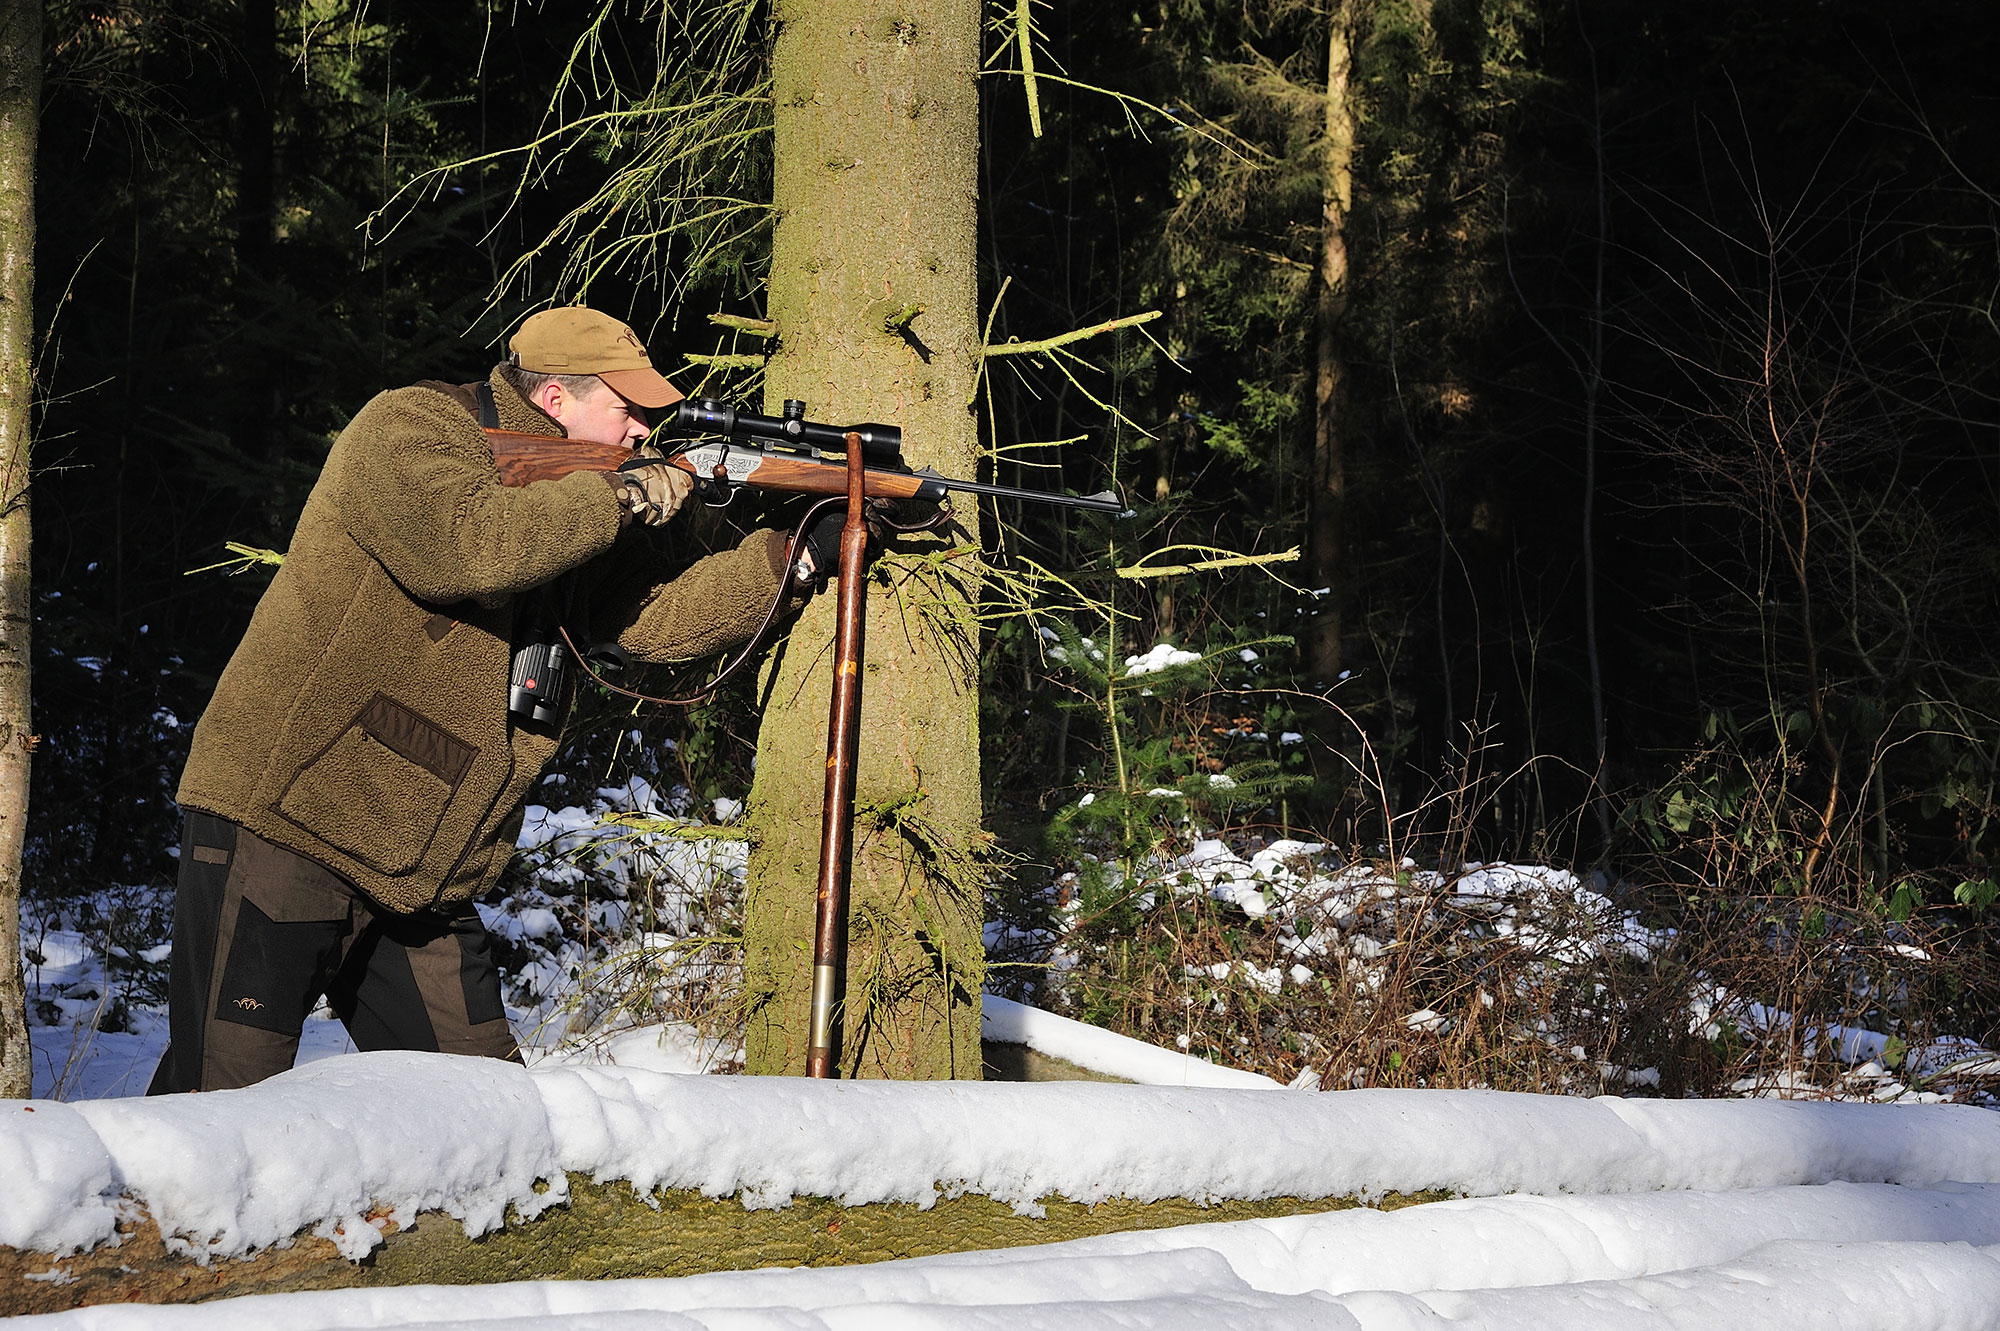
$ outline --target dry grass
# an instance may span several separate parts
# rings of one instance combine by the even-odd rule
[[[1826,846],[1808,883],[1799,871],[1818,821],[1775,780],[1705,813],[1677,805],[1669,823],[1635,803],[1622,874],[1581,881],[1571,873],[1463,865],[1477,815],[1503,780],[1461,776],[1415,815],[1382,819],[1399,833],[1395,859],[1326,850],[1268,869],[1251,901],[1190,861],[1198,833],[1171,824],[1147,856],[1121,856],[1112,844],[1087,850],[1043,880],[1014,882],[994,894],[994,912],[1004,920],[994,982],[1005,992],[1136,1037],[1289,1080],[1316,1077],[1323,1086],[1480,1087],[1555,1093],[1870,1095],[1885,1099],[1908,1092],[1985,1100],[1989,1079],[1951,1061],[1992,1040],[1997,995],[1993,924],[1982,911],[1884,883],[1857,837]],[[1264,842],[1254,828],[1225,838],[1246,859]]]

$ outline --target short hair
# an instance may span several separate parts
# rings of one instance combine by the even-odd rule
[[[549,374],[524,369],[515,364],[503,362],[499,368],[503,377],[524,399],[531,400],[543,385],[552,382],[560,384],[568,394],[579,398],[587,398],[608,387],[597,374]]]

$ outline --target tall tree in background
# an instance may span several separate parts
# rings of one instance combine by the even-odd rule
[[[780,341],[766,381],[772,399],[803,398],[817,419],[894,421],[903,428],[910,463],[968,476],[978,457],[970,402],[981,349],[975,311],[980,9],[972,0],[953,0],[902,13],[848,0],[785,0],[773,57],[776,227],[768,305]],[[870,590],[841,1070],[846,1076],[978,1078],[983,903],[974,853],[981,827],[976,644],[970,602],[977,573],[973,507],[965,504],[946,544],[922,542],[884,560]],[[831,666],[832,597],[821,596],[795,628],[770,685],[751,800],[753,843],[747,902],[748,1068],[761,1073],[801,1072],[807,1052],[811,938]]]
[[[244,0],[235,50],[241,65],[232,81],[236,143],[235,246],[238,317],[247,323],[266,317],[274,283],[273,259],[277,198],[277,134],[279,87],[277,0]],[[232,445],[246,456],[265,459],[272,453],[272,430],[284,407],[275,356],[246,357],[231,430]]]
[[[1326,599],[1307,631],[1302,662],[1308,679],[1327,685],[1339,678],[1342,662],[1343,511],[1347,486],[1343,411],[1347,374],[1343,344],[1343,325],[1348,303],[1348,220],[1353,206],[1353,166],[1359,120],[1354,58],[1368,0],[1335,0],[1329,15],[1324,138],[1321,147],[1321,224],[1314,317],[1314,429],[1308,511],[1309,581],[1314,588],[1327,588]]]
[[[33,379],[34,183],[41,84],[41,8],[39,0],[5,0],[0,5],[0,1097],[21,1098],[31,1094],[31,1054],[27,1033],[25,992],[20,963],[19,911],[22,857],[28,804],[30,756],[35,743],[31,714],[31,627],[29,475]]]

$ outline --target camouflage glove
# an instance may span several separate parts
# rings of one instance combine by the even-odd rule
[[[822,584],[838,571],[841,535],[847,517],[843,506],[829,512],[818,521],[804,539],[800,552],[799,571],[801,578]],[[871,547],[879,548],[895,532],[902,505],[894,499],[872,497],[865,500],[863,516],[869,533]]]
[[[617,473],[618,495],[621,504],[633,518],[649,526],[662,526],[673,517],[694,487],[693,479],[682,469],[660,463]]]

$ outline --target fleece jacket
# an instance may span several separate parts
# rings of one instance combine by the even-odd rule
[[[560,727],[522,723],[507,712],[509,671],[517,624],[529,615],[554,617],[581,643],[614,640],[640,661],[691,660],[748,638],[777,590],[786,539],[764,530],[673,575],[641,527],[628,531],[616,491],[602,473],[585,472],[517,488],[501,486],[480,424],[461,403],[469,393],[419,386],[383,393],[366,405],[335,441],[281,564],[197,726],[177,799],[183,807],[226,818],[337,873],[394,913],[449,906],[482,895],[497,879],[515,844],[528,790],[561,744]],[[560,426],[520,396],[496,369],[491,381],[503,429],[560,436]]]

